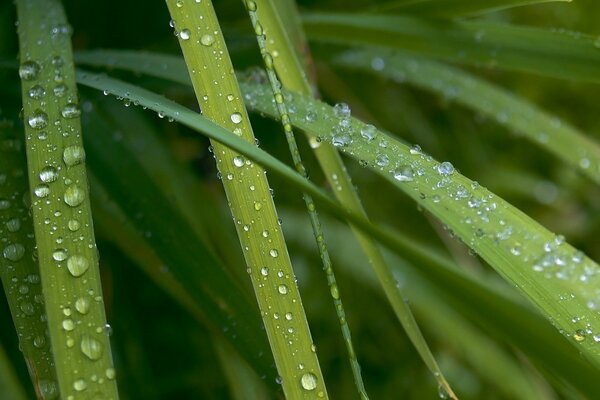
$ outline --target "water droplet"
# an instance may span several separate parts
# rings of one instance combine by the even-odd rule
[[[34,111],[34,113],[29,116],[28,121],[27,120],[29,126],[34,129],[40,130],[45,128],[48,124],[48,115],[44,112],[42,110],[38,109],[39,110]]]
[[[105,372],[107,379],[111,380],[115,379],[116,375],[116,372],[114,368],[107,368]],[[196,1],[199,2],[199,0]]]
[[[69,119],[80,117],[81,111],[77,104],[73,103],[69,103],[65,105],[65,107],[61,110],[61,114],[64,118]]]
[[[46,342],[45,336],[39,335],[33,339],[33,343],[34,347],[38,348],[43,348]]]
[[[337,300],[340,298],[338,286],[336,284],[332,284],[330,287],[330,293],[332,297],[332,298]]]
[[[34,189],[34,193],[36,197],[40,198],[44,198],[46,197],[50,194],[50,190],[48,186],[44,184],[43,184],[36,186]]]
[[[394,178],[397,180],[401,182],[412,181],[414,178],[414,174],[413,169],[409,166],[403,166],[401,167],[400,167],[394,171]]]
[[[308,373],[303,374],[301,378],[301,386],[306,390],[311,391],[317,388],[317,377],[312,373],[308,372]]]
[[[62,321],[62,326],[65,331],[71,331],[75,329],[75,325],[72,319],[66,319]]]
[[[183,40],[187,40],[189,39],[191,34],[189,29],[184,29],[179,32],[179,37]]]
[[[450,175],[454,173],[454,167],[451,163],[446,161],[447,162],[443,162],[436,167],[437,170],[440,175],[446,176]]]
[[[286,320],[291,321],[293,318],[293,316],[291,312],[287,312],[285,315]]]
[[[243,156],[235,156],[233,159],[233,164],[237,167],[241,167],[243,166],[245,161]]]
[[[67,268],[73,277],[77,277],[81,276],[87,271],[89,267],[89,263],[88,259],[84,256],[80,255],[74,255],[69,257],[67,261]]]
[[[60,98],[64,96],[66,94],[67,90],[67,86],[63,84],[60,84],[53,88],[53,92],[55,96]]]
[[[288,293],[288,289],[287,285],[283,284],[280,284],[277,289],[280,294],[284,295]]]
[[[75,308],[80,314],[84,315],[88,313],[90,308],[90,303],[89,298],[85,297],[79,297],[75,302]]]
[[[103,347],[101,343],[97,340],[87,335],[84,335],[81,340],[80,344],[80,348],[81,352],[91,360],[97,360],[101,358],[103,351]]]
[[[262,208],[262,203],[258,201],[254,202],[254,208],[256,211],[260,211]]]
[[[274,258],[278,257],[278,251],[275,249],[271,249],[269,252],[270,256]]]
[[[51,166],[45,166],[41,171],[39,175],[40,180],[43,182],[48,183],[56,181],[56,180],[58,178],[58,174],[57,169]]]
[[[79,146],[70,146],[65,148],[63,152],[63,160],[65,164],[69,167],[74,166],[83,162],[85,158],[85,153],[83,147]]]
[[[240,113],[236,112],[234,113],[232,113],[230,117],[231,121],[235,124],[237,124],[241,123],[242,119],[242,115]]]
[[[586,337],[585,332],[583,329],[578,329],[580,330],[577,330],[573,336],[573,337],[577,342],[581,342],[585,340]]]
[[[72,219],[68,221],[68,229],[74,232],[80,229],[80,225],[79,221]]]
[[[14,262],[18,261],[24,256],[25,250],[24,246],[18,243],[14,243],[16,244],[11,244],[5,247],[3,251],[3,254],[4,258]]]
[[[269,271],[268,267],[262,267],[260,271],[262,276],[268,276],[269,272]]]
[[[28,96],[33,99],[38,100],[44,97],[46,93],[45,89],[41,86],[39,85],[35,85],[30,88],[28,92]]]
[[[362,127],[360,132],[362,137],[367,140],[367,143],[371,141],[375,138],[376,134],[376,129],[375,125],[367,124]]]
[[[45,380],[40,380],[38,383],[38,387],[43,399],[46,400],[51,400],[56,399],[59,393],[57,385],[55,381]]]
[[[347,103],[337,103],[333,108],[334,116],[335,114],[336,118],[342,119],[346,119],[350,117],[351,115],[351,110]]]
[[[65,249],[57,249],[53,252],[52,257],[55,261],[64,261],[67,257],[67,253]]]
[[[19,231],[21,227],[21,223],[19,219],[18,218],[14,218],[6,222],[6,226],[8,231],[13,233]]]
[[[73,184],[68,187],[65,191],[64,196],[64,202],[71,207],[75,207],[81,204],[85,199],[85,194],[84,190],[78,187],[77,185]]]
[[[215,41],[214,37],[210,34],[206,34],[202,36],[200,40],[200,43],[205,46],[211,46],[214,42]]]
[[[83,391],[87,388],[87,384],[85,380],[83,379],[78,379],[73,383],[73,387],[77,392]]]
[[[34,80],[38,78],[39,73],[41,70],[41,65],[35,61],[28,60],[21,64],[19,68],[19,75],[21,79],[28,81]]]

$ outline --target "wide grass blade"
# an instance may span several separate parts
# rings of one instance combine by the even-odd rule
[[[469,16],[492,12],[521,6],[560,2],[570,2],[573,0],[488,0],[484,1],[476,0],[420,0],[412,1],[402,0],[400,1],[390,1],[374,8],[378,12],[398,11],[402,13],[407,13],[419,15],[424,15],[440,17]]]
[[[345,68],[367,71],[397,82],[404,82],[439,94],[493,120],[528,139],[578,170],[596,182],[600,184],[600,146],[574,127],[526,100],[502,88],[455,68],[433,61],[396,52],[377,50],[357,50],[347,52],[335,58],[334,63]]]
[[[444,259],[431,250],[425,250],[410,240],[369,223],[366,219],[349,211],[330,199],[323,191],[268,154],[191,111],[147,90],[103,76],[81,72],[77,75],[80,83],[106,91],[164,114],[230,147],[261,164],[301,190],[309,193],[323,206],[340,218],[349,220],[393,251],[415,264],[423,267],[422,271],[434,281],[438,281],[440,293],[450,289],[451,296],[446,298],[458,307],[469,311],[469,315],[486,321],[485,325],[491,327],[491,332],[511,342],[523,343],[522,351],[532,355],[551,371],[559,369],[562,376],[583,392],[593,397],[598,394],[596,379],[597,369],[581,358],[571,345],[555,330],[548,330],[547,322],[509,298],[501,298],[494,292],[468,282],[467,277],[459,273]],[[277,116],[270,98],[270,89],[254,84],[244,84],[249,105],[262,112]],[[303,108],[302,101],[313,102],[309,99],[300,99],[293,104]],[[298,127],[310,125],[308,121],[298,121],[294,124]],[[313,103],[312,110],[323,103]],[[262,102],[257,102],[257,97],[263,98]],[[549,353],[548,348],[554,349]]]
[[[107,327],[89,199],[78,103],[70,41],[70,31],[62,7],[58,1],[20,0],[16,2],[19,22],[20,69],[25,125],[25,132],[29,182],[31,187],[31,206],[43,296],[54,363],[61,397],[66,398],[100,395],[108,399],[117,399],[118,395]],[[33,257],[33,253],[25,255],[23,249],[19,256]]]
[[[0,397],[4,399],[19,400],[26,400],[26,395],[24,389],[18,379],[2,346],[0,344]]]
[[[281,380],[285,396],[292,398],[327,398],[327,392],[298,289],[286,244],[278,222],[278,218],[265,173],[262,167],[215,141],[212,146],[238,234],[263,321]],[[185,4],[180,1],[166,0],[176,30],[192,83],[203,115],[251,143],[255,142],[254,136],[219,24],[210,0]]]
[[[576,81],[600,83],[600,40],[596,37],[580,33],[544,30],[544,29],[479,22],[456,21],[452,22],[405,16],[395,16],[360,14],[331,14],[320,13],[304,15],[304,25],[310,39],[317,41],[345,45],[370,45],[397,49],[458,63],[480,67],[505,69],[521,71]]]

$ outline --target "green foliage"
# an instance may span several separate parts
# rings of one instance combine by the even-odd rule
[[[359,398],[570,399],[597,398],[600,363],[600,274],[598,246],[600,154],[594,98],[600,70],[600,42],[593,15],[600,5],[531,0],[300,1],[298,6],[291,0],[222,1],[168,0],[166,5],[139,1],[120,3],[116,14],[113,2],[65,2],[68,24],[59,1],[21,0],[0,5],[0,206],[0,276],[6,301],[0,308],[0,398],[83,398]],[[106,315],[114,332],[109,341]]]

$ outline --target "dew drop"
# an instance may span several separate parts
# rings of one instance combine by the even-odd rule
[[[310,391],[315,390],[317,386],[317,377],[312,373],[308,372],[308,373],[303,374],[301,378],[301,385],[303,389]]]
[[[73,103],[69,103],[65,105],[65,107],[61,110],[61,114],[64,118],[69,119],[71,119],[79,117],[81,113],[81,111],[77,104]]]
[[[437,170],[440,175],[447,176],[453,174],[455,169],[453,165],[449,162],[445,161],[440,164],[436,167]]]
[[[241,167],[243,166],[245,161],[243,156],[235,156],[233,159],[233,164],[237,167]]]
[[[271,249],[269,252],[270,256],[274,258],[278,257],[278,251],[275,249]]]
[[[48,124],[48,115],[43,111],[39,109],[35,110],[32,115],[30,115],[27,121],[29,126],[34,129],[40,130],[45,128]]]
[[[56,180],[58,178],[58,174],[57,169],[51,166],[45,166],[41,171],[39,175],[40,180],[43,182],[48,183],[56,181]]]
[[[48,186],[44,184],[43,184],[36,186],[34,189],[34,193],[36,197],[40,198],[44,198],[46,197],[50,194],[50,190]]]
[[[21,227],[21,223],[19,219],[17,218],[13,218],[6,222],[6,227],[8,231],[13,233],[19,231]]]
[[[81,340],[80,344],[80,348],[81,352],[91,360],[95,361],[101,358],[103,351],[103,347],[101,343],[97,340],[87,335],[84,335]]]
[[[205,46],[212,46],[215,40],[213,36],[210,34],[206,34],[202,36],[200,40],[200,43]]]
[[[70,231],[74,232],[80,229],[80,225],[79,221],[72,219],[68,221],[68,227]]]
[[[5,259],[15,262],[19,261],[24,256],[25,250],[24,246],[18,243],[14,243],[16,244],[11,244],[5,247],[3,251],[3,255]]]
[[[58,393],[59,394],[57,385],[55,381],[47,380],[40,380],[38,383],[38,387],[41,395],[44,400],[52,400],[58,397]]]
[[[236,112],[234,113],[232,113],[230,117],[231,121],[235,124],[237,124],[241,123],[242,119],[242,115],[240,113]]]
[[[395,179],[401,182],[412,181],[414,178],[414,174],[413,169],[409,166],[402,166],[395,170],[393,174]]]
[[[111,380],[115,379],[116,375],[116,372],[114,368],[107,368],[105,372],[107,379]],[[197,2],[199,2],[198,0]]]
[[[52,257],[55,261],[64,261],[67,257],[67,253],[65,249],[57,249],[53,252]]]
[[[337,103],[333,108],[334,116],[335,114],[336,118],[342,119],[346,119],[350,117],[351,115],[351,110],[347,103]]]
[[[78,379],[73,383],[73,387],[76,391],[80,392],[85,390],[86,388],[87,390],[87,384],[85,380],[83,379]]]
[[[41,67],[39,63],[35,61],[28,60],[21,64],[19,68],[19,74],[20,78],[24,80],[29,81],[37,79],[40,71],[41,71]]]
[[[45,336],[39,335],[33,339],[33,343],[34,347],[38,348],[43,348],[46,342]]]
[[[179,37],[183,40],[187,40],[189,39],[191,34],[189,29],[184,29],[179,32]]]
[[[64,84],[60,84],[53,88],[53,94],[57,97],[61,98],[62,97],[66,94],[67,90],[67,86]]]
[[[268,267],[262,267],[260,271],[262,276],[268,276],[269,272],[269,271]]]
[[[72,319],[66,319],[62,321],[62,328],[66,331],[71,331],[75,329],[75,325]]]
[[[370,124],[367,124],[362,127],[360,132],[362,137],[363,138],[369,142],[370,142],[375,138],[376,134],[376,127]]]
[[[38,100],[44,97],[46,93],[45,89],[42,86],[38,85],[33,85],[28,91],[28,96],[34,100]]]
[[[285,295],[288,293],[288,289],[287,285],[283,284],[280,284],[277,289],[280,294]]]
[[[81,255],[74,255],[69,257],[67,261],[67,268],[73,277],[79,277],[82,275],[88,270],[89,266],[89,262],[87,258]]]
[[[66,189],[63,197],[66,204],[72,207],[75,207],[81,204],[85,199],[85,194],[84,190],[78,187],[77,185],[73,184]]]
[[[63,152],[63,160],[65,164],[69,167],[74,166],[83,162],[85,158],[85,153],[83,147],[79,146],[70,146],[65,148]]]

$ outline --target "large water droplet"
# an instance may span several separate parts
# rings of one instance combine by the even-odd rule
[[[42,86],[38,85],[33,85],[28,91],[28,96],[34,100],[38,100],[44,97],[46,93],[45,89]]]
[[[88,313],[90,308],[90,302],[88,298],[86,297],[81,297],[76,300],[75,304],[75,308],[80,314],[84,315]]]
[[[237,167],[241,167],[243,166],[245,161],[243,156],[235,156],[233,159],[233,164]]]
[[[103,351],[103,347],[101,343],[97,340],[87,335],[84,335],[81,340],[80,344],[80,348],[81,352],[91,360],[97,360],[101,358]]]
[[[61,110],[61,114],[64,118],[69,119],[80,117],[81,111],[77,104],[73,103],[69,103],[65,105],[65,107]]]
[[[24,246],[18,243],[14,243],[16,244],[11,244],[5,247],[3,251],[3,256],[7,259],[14,262],[18,261],[24,256],[25,250]]]
[[[58,174],[57,169],[51,166],[45,166],[41,171],[39,175],[40,180],[43,182],[47,183],[54,182],[58,178]]]
[[[78,277],[84,274],[89,268],[89,263],[88,259],[84,256],[80,255],[74,255],[69,257],[67,261],[67,268],[73,277]]]
[[[46,197],[50,194],[50,190],[48,186],[44,184],[43,184],[36,186],[34,189],[34,193],[36,197],[40,198],[44,198]]]
[[[52,257],[55,261],[64,261],[67,257],[67,253],[65,249],[57,249],[53,252]]]
[[[454,173],[454,167],[451,163],[446,161],[447,162],[443,162],[436,167],[437,170],[440,175],[444,175],[445,176],[450,175]]]
[[[85,380],[83,379],[77,379],[73,384],[73,388],[77,391],[83,391],[87,388],[87,384]]]
[[[202,36],[200,40],[200,43],[205,46],[211,46],[214,42],[215,41],[214,37],[210,34],[206,34]]]
[[[362,137],[367,140],[367,143],[371,141],[375,138],[376,134],[376,127],[370,124],[367,124],[362,127],[360,132]]]
[[[85,153],[83,147],[79,146],[70,146],[65,148],[63,152],[63,160],[65,164],[69,167],[74,166],[83,162],[85,158]]]
[[[191,34],[190,30],[188,29],[182,29],[179,33],[179,37],[183,40],[187,40],[190,38]]]
[[[36,109],[29,117],[27,121],[29,126],[34,129],[40,130],[45,128],[48,124],[48,115],[43,111],[39,109]]]
[[[242,115],[240,113],[236,112],[234,113],[232,113],[230,117],[231,121],[235,124],[237,124],[241,123],[242,119]]]
[[[13,218],[6,222],[6,226],[8,231],[13,233],[19,231],[21,227],[21,223],[19,219],[17,218]]]
[[[38,78],[39,73],[41,70],[41,65],[35,61],[29,60],[22,63],[19,68],[19,75],[21,79],[28,81],[34,80]]]
[[[394,172],[394,178],[399,181],[403,182],[408,181],[412,181],[414,178],[414,173],[411,167],[409,166],[404,166],[397,168]]]
[[[65,191],[64,196],[64,200],[66,204],[72,207],[75,207],[81,204],[85,199],[85,194],[84,190],[78,187],[77,185],[73,184],[68,187]]]
[[[308,373],[303,374],[301,378],[301,386],[306,390],[311,391],[317,388],[317,377],[312,373],[308,372]]]

